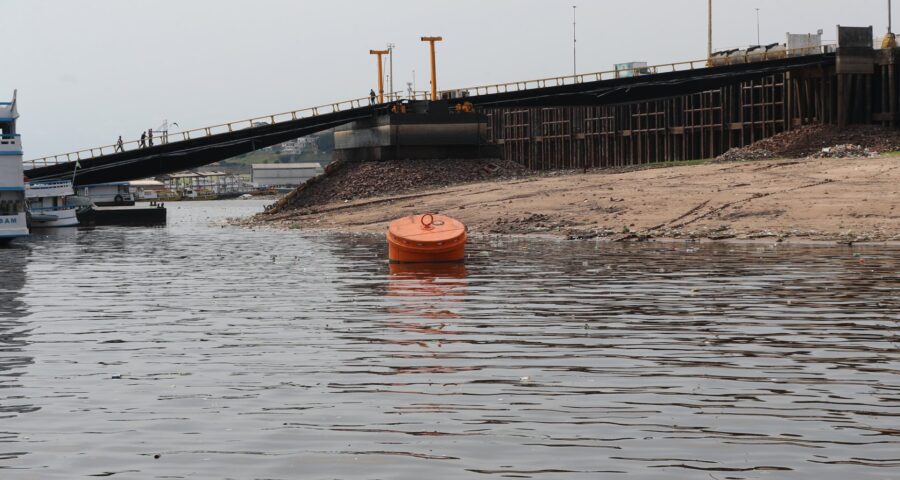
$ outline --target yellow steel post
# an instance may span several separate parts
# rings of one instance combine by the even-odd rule
[[[435,37],[422,37],[421,41],[430,43],[431,72],[431,101],[437,100],[437,90],[436,67],[435,42],[443,41],[443,38],[439,36]]]
[[[370,50],[370,54],[377,55],[378,67],[378,83],[379,103],[382,104],[384,103],[384,82],[383,71],[382,56],[387,54],[390,52],[387,50]]]

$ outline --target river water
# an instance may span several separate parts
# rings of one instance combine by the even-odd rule
[[[900,479],[900,249],[666,244],[614,245],[543,240],[475,240],[466,267],[390,269],[380,237],[244,230],[210,222],[260,210],[260,202],[172,203],[168,228],[54,231],[0,252],[0,479],[61,479],[105,477],[129,479],[393,479],[528,478],[755,479],[759,478]]]

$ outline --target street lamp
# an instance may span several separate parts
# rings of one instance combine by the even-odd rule
[[[393,98],[394,92],[394,86],[393,63],[393,51],[396,46],[394,43],[388,43],[387,47],[389,52],[389,84],[390,94]]]
[[[896,38],[892,31],[892,0],[888,0],[888,30],[887,34],[884,38],[882,44],[882,49],[892,49],[897,47]]]
[[[577,76],[577,29],[576,31],[577,21],[576,23],[577,17],[576,18],[577,5],[572,5],[573,13],[573,76]]]
[[[713,48],[713,9],[712,11],[713,4],[712,0],[708,0],[708,58],[712,58]]]
[[[756,12],[757,30],[757,45],[761,45],[760,26],[760,8],[755,8]]]

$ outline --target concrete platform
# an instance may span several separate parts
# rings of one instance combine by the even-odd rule
[[[486,116],[472,112],[453,112],[446,101],[411,103],[405,113],[392,113],[354,122],[338,128],[335,133],[335,160],[356,161],[375,161],[421,159],[454,159],[499,158],[502,152],[500,147],[488,141]]]
[[[167,219],[166,209],[161,206],[154,206],[152,207],[95,207],[92,213],[82,220],[82,225],[107,226],[162,226],[166,225]]]

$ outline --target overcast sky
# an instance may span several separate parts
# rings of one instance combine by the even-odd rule
[[[572,4],[578,5],[578,68],[580,72],[608,70],[616,63],[631,61],[658,63],[704,58],[706,48],[706,0],[122,0],[0,0],[3,53],[0,57],[0,98],[5,99],[19,89],[20,128],[28,159],[114,142],[118,134],[130,140],[167,119],[192,128],[365,96],[377,81],[375,61],[367,52],[395,42],[395,88],[399,90],[415,76],[418,90],[428,88],[428,49],[418,40],[421,35],[443,35],[445,41],[438,46],[438,85],[442,89],[568,74],[572,69]],[[785,33],[808,33],[824,28],[827,39],[835,39],[835,25],[874,26],[878,35],[886,31],[886,0],[715,0],[715,48],[756,44],[755,8],[760,8],[763,43],[783,42]]]

